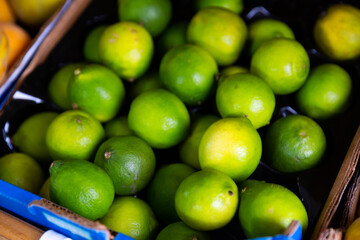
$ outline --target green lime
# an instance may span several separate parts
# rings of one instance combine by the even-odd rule
[[[128,116],[128,121],[130,129],[137,135],[149,143],[151,147],[162,149],[171,147],[177,144],[186,137],[190,123],[190,116],[185,106],[178,97],[167,91],[162,89],[158,89],[143,93],[132,102]]]
[[[293,220],[299,220],[304,233],[306,231],[308,224],[308,218],[306,210],[299,198],[292,192],[286,188],[280,185],[253,180],[248,180],[243,183],[240,195],[239,216],[241,226],[247,238],[253,238],[269,236],[273,236],[279,234],[283,234],[289,225]]]
[[[218,111],[223,118],[230,117],[247,117],[256,129],[268,125],[275,109],[275,96],[269,85],[264,81],[253,74],[241,73],[228,76],[224,79],[223,83],[219,85],[216,94],[216,103]]]
[[[54,103],[62,109],[65,110],[70,110],[71,108],[71,104],[68,98],[68,84],[71,78],[73,77],[75,69],[79,68],[80,67],[85,64],[79,63],[71,63],[73,64],[68,64],[59,69],[54,75],[50,81],[49,85],[48,86],[48,90],[50,98]]]
[[[240,14],[242,11],[244,6],[243,5],[243,0],[196,0],[196,6],[198,10],[212,6],[222,7],[232,11],[237,14]]]
[[[254,54],[251,61],[251,73],[257,75],[264,80],[268,82],[275,94],[283,95],[292,93],[299,89],[305,82],[309,72],[310,65],[309,58],[306,51],[302,45],[295,40],[283,38],[276,38],[267,41],[262,44],[261,45]]]
[[[176,222],[166,226],[158,235],[156,239],[157,240],[209,240],[211,239],[209,234],[208,233],[195,230],[192,229],[182,222]]]
[[[89,113],[101,122],[105,122],[111,120],[118,113],[125,96],[125,90],[122,82],[116,74],[109,69],[101,65],[91,64],[77,68],[74,72],[74,76],[70,79],[68,86],[68,96],[73,108],[83,110]]]
[[[7,182],[12,184],[18,187],[26,190],[35,194],[39,192],[44,180],[44,175],[42,170],[38,162],[29,156],[21,153],[10,153],[5,155],[0,158],[0,179]]]
[[[207,99],[215,82],[215,77],[218,72],[217,65],[212,56],[204,50],[194,45],[182,45],[172,49],[165,54],[161,61],[159,74],[162,82],[165,86],[182,100],[185,104],[192,105],[200,104]]]
[[[140,95],[141,93],[152,90],[156,89],[163,88],[163,85],[160,80],[158,73],[154,72],[150,72],[152,73],[149,73],[140,78],[131,84],[129,91],[129,96],[130,94],[131,99],[133,99]]]
[[[289,116],[279,119],[271,125],[264,139],[264,154],[269,164],[281,172],[297,172],[309,169],[315,166],[320,161],[326,150],[326,138],[322,129],[316,122],[306,116],[298,115],[289,115]]]
[[[132,197],[119,197],[115,199],[107,215],[103,217],[100,221],[109,228],[115,231],[122,233],[135,239],[140,240],[154,239],[156,235],[158,227],[158,223],[153,212],[146,202],[138,198]]]
[[[48,200],[50,200],[50,183],[51,181],[49,176],[43,184],[40,190],[39,195],[40,196]]]
[[[115,196],[114,187],[110,178],[103,169],[94,164],[84,160],[57,160],[52,163],[49,170],[50,172],[50,197],[52,201],[90,220],[95,220],[104,216],[108,212]]]
[[[333,64],[324,64],[317,67],[311,71],[307,80],[303,86],[298,92],[296,96],[298,104],[302,112],[311,117],[317,119],[326,119],[343,112],[345,110],[350,98],[352,86],[352,82],[350,76],[344,69],[337,65]]]
[[[249,73],[249,70],[244,67],[240,66],[233,65],[225,68],[220,72],[220,77],[218,79],[218,84],[221,84],[228,76],[233,75],[239,73]]]
[[[120,77],[129,81],[133,81],[145,73],[149,66],[153,55],[153,41],[150,35],[145,28],[138,24],[133,22],[119,22],[106,28],[101,37],[99,43],[99,48],[100,58],[104,64],[116,72]]]
[[[50,154],[53,159],[72,159],[89,160],[95,153],[98,146],[105,137],[104,129],[103,128],[99,121],[87,113],[80,110],[69,110],[58,115],[49,126],[46,135],[46,144]]]
[[[116,194],[121,195],[133,195],[145,188],[150,181],[155,170],[155,156],[153,151],[149,145],[140,138],[133,136],[121,136],[111,138],[101,144],[96,154],[94,163],[104,169],[113,181]]]
[[[218,171],[209,169],[194,173],[185,179],[179,186],[175,196],[175,205],[178,215],[183,222],[195,230],[205,231],[217,229],[222,227],[229,223],[234,216],[238,205],[238,189],[234,181],[228,176]]]
[[[18,148],[22,152],[34,158],[40,162],[46,165],[51,163],[51,157],[47,148],[45,140],[48,127],[58,114],[53,112],[44,112],[35,114],[23,121],[11,139],[12,144]]]
[[[187,36],[188,41],[201,47],[213,56],[218,65],[223,66],[233,64],[238,58],[241,52],[247,38],[247,28],[243,20],[235,13],[226,9],[218,7],[209,7],[201,10],[193,17],[188,27]]]
[[[128,121],[127,117],[122,116],[111,120],[105,124],[104,128],[105,132],[107,138],[116,137],[120,136],[133,135],[133,134],[129,127],[128,126]]]
[[[157,171],[149,186],[147,194],[148,198],[148,202],[154,211],[158,218],[164,222],[169,223],[174,222],[180,220],[176,212],[175,207],[175,194],[180,184],[184,179],[196,171],[185,164],[179,163],[175,163],[168,165],[164,166]]]
[[[259,164],[262,152],[262,144],[260,136],[249,120],[244,117],[238,117],[236,118],[226,118],[219,120],[211,125],[206,131],[201,140],[199,148],[199,161],[202,169],[215,169],[225,173],[238,182],[240,182],[248,178],[255,170]]]
[[[250,55],[253,55],[260,45],[266,41],[275,38],[282,38],[295,39],[294,33],[288,25],[280,21],[273,19],[260,19],[249,25],[249,33],[250,51]]]
[[[184,141],[181,145],[179,149],[179,154],[182,161],[183,162],[196,169],[201,169],[199,161],[199,156],[198,156],[200,141],[208,127],[215,122],[221,118],[213,115],[205,115],[196,119],[191,124],[191,130],[189,135]]]
[[[104,32],[107,27],[107,25],[103,25],[95,28],[90,31],[87,36],[84,43],[83,52],[85,59],[91,62],[97,63],[101,63],[101,61],[99,51],[99,41],[103,32]]]
[[[163,50],[165,52],[171,49],[171,48],[186,44],[187,40],[186,38],[187,26],[188,24],[185,22],[176,22],[172,24],[159,36],[159,48]]]
[[[166,27],[170,21],[172,13],[172,8],[170,0],[118,0],[119,12],[118,10],[120,21],[130,21],[139,23],[145,27],[149,32],[152,36],[156,36],[162,32]]]

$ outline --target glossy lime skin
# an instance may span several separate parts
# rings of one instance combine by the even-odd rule
[[[104,170],[94,164],[84,160],[57,160],[52,163],[49,170],[50,172],[50,197],[52,201],[90,220],[95,220],[104,216],[108,211],[115,197],[114,187],[110,178]]]
[[[159,75],[162,82],[165,86],[182,100],[186,104],[193,106],[201,103],[206,100],[210,93],[215,82],[215,76],[218,72],[217,65],[212,56],[204,50],[197,46],[193,45],[182,45],[172,49],[165,54],[161,61]]]
[[[233,65],[235,66],[230,66],[225,68],[220,72],[221,76],[222,77],[226,77],[234,74],[241,73],[249,73],[249,70],[244,67],[240,66],[239,66]]]
[[[72,78],[70,79],[68,87],[68,96],[73,109],[78,109],[83,110],[89,113],[101,122],[106,122],[115,117],[119,110],[125,97],[125,88],[120,78],[112,71],[106,67],[96,64],[91,64],[80,67],[75,70]]]
[[[151,147],[162,149],[171,147],[177,144],[186,137],[190,123],[190,116],[185,106],[177,96],[167,91],[162,89],[158,89],[143,93],[132,102],[128,116],[128,121],[130,129],[137,135],[149,143]]]
[[[120,136],[133,135],[133,134],[129,127],[128,126],[128,121],[127,117],[122,116],[111,120],[104,125],[104,127],[105,133],[107,138],[116,137]]]
[[[289,115],[289,116],[279,119],[271,125],[264,139],[264,152],[265,158],[270,164],[272,166],[281,172],[285,172],[289,173],[303,171],[311,168],[318,164],[325,152],[326,148],[326,138],[324,133],[320,126],[314,121],[308,117],[300,115]]]
[[[160,34],[166,27],[170,21],[172,12],[171,0],[118,0],[119,12],[118,10],[120,21],[130,21],[139,23],[144,25],[144,26],[149,32],[152,36],[156,36]]]
[[[216,94],[216,103],[218,111],[223,118],[230,117],[239,117],[237,116],[247,117],[251,122],[255,129],[265,126],[269,123],[275,108],[275,96],[269,85],[264,81],[258,77],[252,74],[241,73],[239,74],[235,74],[225,78],[223,83],[219,85]]]
[[[248,27],[249,32],[250,50],[250,56],[251,54],[252,56],[262,43],[268,40],[275,38],[282,38],[295,39],[294,33],[288,25],[280,21],[273,19],[260,19],[249,25],[249,29]]]
[[[242,11],[244,6],[243,5],[243,0],[196,0],[196,6],[198,10],[208,7],[213,6],[222,7],[232,11],[237,14],[240,14]]]
[[[156,239],[157,240],[209,240],[211,239],[209,234],[205,232],[197,231],[193,229],[192,229],[182,222],[176,222],[166,226],[158,235]]]
[[[107,27],[107,25],[103,25],[95,28],[91,31],[88,34],[85,40],[83,50],[84,55],[85,59],[91,62],[97,63],[101,63],[100,55],[99,54],[99,41],[101,37],[102,34]]]
[[[165,52],[171,49],[171,48],[186,44],[187,40],[186,38],[187,26],[188,24],[185,22],[175,22],[175,23],[169,26],[159,37],[159,48],[163,50]]]
[[[253,238],[269,236],[273,236],[284,233],[292,220],[299,220],[303,230],[303,234],[306,230],[308,225],[308,218],[306,210],[299,198],[292,192],[283,186],[254,180],[247,180],[242,185],[242,189],[240,194],[239,215],[241,226],[247,238]]]
[[[247,28],[243,20],[238,15],[231,11],[223,8],[215,7],[209,7],[201,10],[193,17],[188,27],[187,36],[188,42],[199,46],[210,53],[212,55],[219,66],[225,66],[233,64],[238,58],[246,41],[247,35]]]
[[[94,163],[104,169],[113,181],[116,194],[121,195],[133,195],[145,188],[150,181],[155,170],[155,156],[153,151],[149,145],[140,138],[133,136],[121,136],[111,138],[101,144],[96,154]]]
[[[199,161],[202,169],[215,169],[225,173],[237,182],[240,182],[248,178],[255,170],[259,164],[262,152],[262,144],[260,136],[249,120],[244,117],[239,117],[235,118],[224,118],[212,124],[206,131],[201,140],[199,148]]]
[[[299,108],[305,114],[316,119],[328,119],[346,110],[347,105],[350,99],[352,87],[352,82],[350,76],[344,69],[337,65],[333,64],[324,64],[317,67],[311,71],[307,80],[300,90],[297,93],[296,97]]]
[[[195,230],[206,231],[217,229],[222,227],[229,223],[234,216],[238,205],[238,189],[234,181],[230,177],[225,174],[215,170],[207,169],[192,174],[183,181],[176,192],[175,199],[175,204],[176,210],[181,220],[186,224]]]
[[[274,38],[276,39],[269,40],[263,43],[254,54],[251,61],[251,73],[257,75],[264,80],[268,82],[275,94],[284,95],[292,93],[299,89],[305,82],[309,72],[310,66],[309,58],[306,51],[301,44],[294,40],[282,38]]]
[[[152,90],[161,88],[165,88],[160,80],[159,75],[157,72],[151,72],[146,74],[132,83],[129,92],[130,97],[133,99],[140,95],[141,93]]]
[[[156,214],[158,218],[164,222],[169,223],[174,222],[180,220],[176,212],[175,207],[175,195],[176,191],[183,180],[190,175],[196,171],[187,165],[182,163],[176,163],[168,165],[162,167],[156,172],[154,177],[149,185],[147,194],[148,202]]]
[[[151,36],[145,28],[134,22],[118,22],[106,28],[101,37],[99,43],[99,49],[100,57],[104,65],[105,65],[114,70],[120,77],[129,81],[133,81],[145,73],[149,66],[153,55],[153,41]]]

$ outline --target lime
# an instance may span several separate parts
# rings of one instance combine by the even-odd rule
[[[168,165],[164,166],[157,171],[149,186],[147,194],[148,198],[148,202],[152,208],[159,219],[167,223],[175,222],[180,220],[176,212],[175,207],[175,194],[178,187],[183,180],[190,175],[196,171],[185,164],[179,163],[175,163]]]
[[[51,163],[51,157],[47,149],[45,140],[48,127],[52,121],[56,118],[58,114],[53,112],[44,112],[35,114],[25,120],[19,127],[11,139],[12,144],[18,148],[22,152],[38,160],[42,163],[46,165]]]
[[[198,0],[194,2],[196,2],[196,6],[198,10],[208,7],[213,6],[222,7],[232,11],[237,14],[240,14],[242,11],[244,6],[243,5],[243,0]]]
[[[175,196],[175,205],[177,213],[182,221],[195,230],[205,231],[217,229],[222,227],[229,223],[234,216],[238,205],[238,189],[234,181],[228,176],[216,170],[209,169],[207,170],[203,170],[194,173],[185,179],[179,186]]]
[[[98,146],[105,137],[104,129],[103,128],[99,121],[87,113],[80,110],[69,110],[58,115],[49,126],[46,135],[46,144],[50,154],[53,159],[72,159],[89,160],[93,155],[95,153]]]
[[[119,8],[119,17],[121,21],[128,21],[137,22],[143,25],[149,32],[152,36],[156,36],[164,30],[168,24],[171,18],[172,11],[171,0],[118,0]]]
[[[199,161],[202,169],[215,169],[225,173],[237,182],[241,182],[250,176],[256,169],[260,161],[262,150],[262,145],[260,136],[249,120],[244,117],[239,117],[237,118],[226,118],[219,120],[211,125],[206,131],[201,140],[199,148]]]
[[[271,125],[264,139],[264,154],[269,164],[281,172],[297,172],[309,169],[316,165],[321,160],[326,148],[326,138],[322,129],[316,122],[306,116],[298,115],[289,115],[289,116],[279,119]]]
[[[299,89],[305,82],[309,72],[310,64],[307,53],[301,44],[294,40],[283,38],[277,38],[266,41],[261,45],[254,54],[251,61],[251,73],[257,75],[264,80],[268,82],[275,94],[283,95],[292,93]]]
[[[49,170],[50,172],[50,197],[52,201],[90,220],[95,220],[104,216],[108,211],[113,201],[115,196],[113,183],[110,178],[103,169],[94,164],[84,160],[57,160],[52,163]]]
[[[40,196],[48,200],[50,200],[50,183],[51,181],[49,176],[43,184],[40,190],[39,195]]]
[[[256,129],[268,125],[275,109],[275,96],[269,85],[263,80],[252,74],[240,73],[241,74],[236,74],[225,77],[223,83],[219,85],[216,94],[216,103],[218,111],[223,118],[230,117],[238,117],[240,116],[248,118]]]
[[[249,33],[250,51],[250,55],[253,55],[260,45],[266,41],[275,38],[282,38],[295,39],[294,33],[288,25],[280,21],[273,19],[260,19],[249,25]]]
[[[165,52],[171,49],[171,48],[186,44],[187,40],[186,41],[187,23],[185,22],[176,22],[172,24],[159,36],[159,48],[163,50]]]
[[[149,66],[153,55],[153,41],[150,35],[145,28],[136,23],[130,22],[119,22],[106,28],[99,41],[99,48],[100,58],[104,64],[116,72],[121,77],[131,82],[145,73]]]
[[[101,61],[99,51],[99,41],[103,32],[104,32],[107,27],[107,25],[103,25],[95,28],[89,32],[85,40],[83,50],[84,55],[85,59],[91,62],[97,63],[101,63]]]
[[[315,23],[314,32],[315,41],[322,52],[329,57],[336,60],[348,60],[360,56],[360,10],[353,6],[346,4],[334,4],[324,12]]]
[[[108,173],[114,184],[116,194],[121,195],[132,195],[142,190],[150,181],[155,170],[155,156],[153,151],[149,145],[140,138],[133,136],[122,136],[111,138],[101,144],[96,154],[94,163],[104,169]]]
[[[357,218],[348,228],[345,233],[345,237],[344,240],[355,240],[360,239],[360,218]]]
[[[101,122],[105,122],[111,120],[118,113],[125,96],[125,90],[122,82],[114,72],[104,66],[95,64],[90,64],[78,68],[74,71],[74,75],[70,80],[68,86],[68,96],[73,108],[83,110],[89,113]]]
[[[151,147],[162,149],[171,147],[177,144],[186,137],[189,128],[190,120],[189,114],[185,106],[177,96],[163,89],[158,89],[143,93],[132,102],[128,116],[128,121],[130,129],[137,135],[149,143]]]
[[[230,66],[225,68],[219,73],[222,75],[220,76],[225,78],[225,77],[239,73],[249,73],[249,70],[244,67],[240,66],[232,65],[234,66]]]
[[[282,234],[293,220],[299,220],[304,233],[306,231],[308,224],[308,218],[306,210],[299,198],[292,192],[286,188],[280,185],[252,180],[248,180],[243,183],[240,195],[239,216],[241,226],[247,238],[253,238],[269,236],[273,236],[278,234]]]
[[[161,61],[159,74],[162,82],[167,88],[178,96],[185,104],[192,105],[200,104],[207,99],[214,85],[215,80],[215,76],[218,72],[216,63],[212,56],[204,50],[194,45],[182,45],[172,49],[165,54]]]
[[[129,127],[128,126],[128,121],[127,117],[122,116],[111,120],[105,124],[104,128],[107,139],[108,138],[120,136],[133,135],[133,134]]]
[[[208,127],[215,122],[221,118],[213,115],[203,115],[196,119],[191,124],[191,130],[189,135],[184,141],[181,145],[179,149],[180,157],[183,162],[196,169],[201,169],[199,161],[198,153],[199,149],[200,141]]]
[[[140,78],[131,84],[129,91],[129,96],[130,94],[131,99],[133,99],[140,95],[141,93],[152,90],[156,89],[163,88],[163,85],[160,80],[158,73],[154,72],[150,72],[152,73],[149,73]]]
[[[156,235],[158,227],[158,223],[153,212],[146,202],[140,199],[133,197],[119,197],[115,199],[107,215],[103,217],[100,221],[104,224],[109,228],[115,231],[120,232],[126,235],[138,240],[142,240],[153,239]]]
[[[0,179],[7,182],[12,184],[18,187],[26,190],[35,194],[39,192],[44,180],[44,175],[42,170],[38,162],[29,156],[21,153],[10,153],[5,155],[0,158]]]
[[[317,119],[326,119],[343,112],[346,108],[346,106],[350,99],[352,84],[350,76],[344,69],[337,65],[333,64],[324,64],[317,67],[311,71],[307,80],[301,89],[297,92],[297,102],[302,112],[311,117]]]
[[[163,229],[158,235],[156,239],[157,240],[209,240],[211,239],[208,233],[197,231],[192,229],[182,222],[176,222],[171,224],[170,224]]]
[[[193,17],[188,27],[187,36],[188,41],[201,47],[213,56],[218,65],[223,66],[233,64],[238,58],[247,38],[247,28],[243,20],[235,13],[226,9],[218,7],[209,7],[201,10]]]

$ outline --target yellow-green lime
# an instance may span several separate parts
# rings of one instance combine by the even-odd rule
[[[160,80],[159,76],[157,72],[151,72],[146,74],[131,84],[129,91],[129,95],[131,99],[133,99],[140,95],[141,93],[152,90],[161,88],[165,88],[164,87]]]
[[[85,40],[83,48],[83,52],[85,59],[91,62],[97,63],[101,63],[101,61],[99,51],[99,41],[101,37],[102,34],[107,27],[107,25],[101,25],[91,30],[88,34]]]
[[[198,10],[208,7],[212,6],[221,7],[225,8],[232,11],[237,14],[240,14],[242,11],[244,6],[243,5],[243,0],[196,0],[196,6]]]
[[[187,40],[186,38],[187,26],[187,22],[181,22],[176,22],[172,24],[159,36],[158,43],[159,48],[164,52],[165,52],[171,49],[171,48],[186,44]]]
[[[209,240],[211,239],[210,234],[192,229],[182,222],[176,222],[166,226],[158,235],[156,239],[157,240]]]
[[[41,188],[40,187],[39,196],[40,196],[48,200],[50,200],[50,178],[49,176],[43,184]]]
[[[127,117],[123,116],[120,116],[107,122],[104,126],[105,133],[107,138],[116,137],[120,136],[133,135],[133,134],[129,127],[128,126],[128,121]]]
[[[218,84],[221,84],[228,76],[233,75],[239,73],[249,73],[249,70],[247,68],[240,66],[233,65],[225,68],[220,72],[220,76],[218,80]]]

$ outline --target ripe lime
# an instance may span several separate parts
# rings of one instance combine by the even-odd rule
[[[163,52],[165,52],[171,49],[171,48],[186,44],[187,40],[186,41],[187,23],[185,22],[176,22],[171,25],[159,36],[159,41],[158,39],[159,44],[159,48],[163,50]]]
[[[355,240],[360,239],[360,218],[357,218],[348,228],[345,233],[345,236],[344,240]]]
[[[178,215],[182,221],[192,228],[197,230],[204,231],[217,229],[222,227],[229,223],[235,214],[238,203],[238,189],[234,181],[228,176],[216,170],[209,169],[207,170],[203,170],[194,173],[185,179],[179,186],[175,196],[175,205]]]
[[[196,6],[198,10],[208,7],[213,6],[222,7],[232,11],[237,14],[240,14],[242,11],[244,6],[243,5],[243,0],[197,0],[196,2]]]
[[[107,138],[116,137],[120,136],[133,135],[133,134],[129,127],[128,126],[128,121],[127,117],[122,116],[111,120],[105,124],[104,128],[105,132]]]
[[[234,66],[230,66],[225,68],[219,73],[222,75],[220,76],[225,78],[225,77],[239,73],[249,73],[249,70],[244,67],[240,66],[232,65]]]
[[[326,138],[322,129],[316,122],[306,116],[296,115],[289,115],[289,116],[279,119],[271,125],[264,139],[264,154],[271,166],[282,172],[297,172],[309,169],[316,165],[321,160],[326,148]]]
[[[140,95],[141,93],[152,90],[156,89],[163,88],[163,84],[161,82],[158,73],[154,72],[150,72],[152,73],[149,73],[140,78],[131,84],[129,91],[129,95],[131,99],[133,99]]]
[[[182,222],[177,222],[170,224],[163,229],[158,235],[156,239],[157,240],[209,240],[211,239],[209,234],[205,232],[202,232],[195,230],[192,229]]]
[[[91,62],[97,63],[101,63],[101,61],[99,51],[99,41],[103,32],[104,32],[107,27],[107,25],[103,25],[95,28],[91,31],[88,34],[85,40],[83,50],[84,55],[85,59]]]
[[[151,147],[162,149],[171,147],[177,144],[184,139],[187,134],[189,128],[190,120],[189,114],[185,106],[178,97],[167,91],[162,89],[158,89],[143,93],[132,102],[128,116],[128,121],[130,129],[137,135],[149,143]]]
[[[174,48],[167,52],[161,61],[159,75],[162,82],[165,86],[182,100],[185,104],[192,105],[200,104],[207,99],[215,82],[215,76],[218,72],[216,63],[212,56],[204,50],[197,46],[188,44],[189,45],[182,45]]]
[[[49,176],[43,184],[40,190],[39,195],[40,196],[50,201],[50,183],[51,181]]]
[[[260,161],[262,150],[262,145],[260,136],[249,120],[244,117],[239,117],[237,118],[226,118],[219,120],[211,125],[206,131],[201,140],[199,148],[199,161],[202,169],[215,169],[225,173],[237,182],[241,182],[250,176],[256,169]]]

